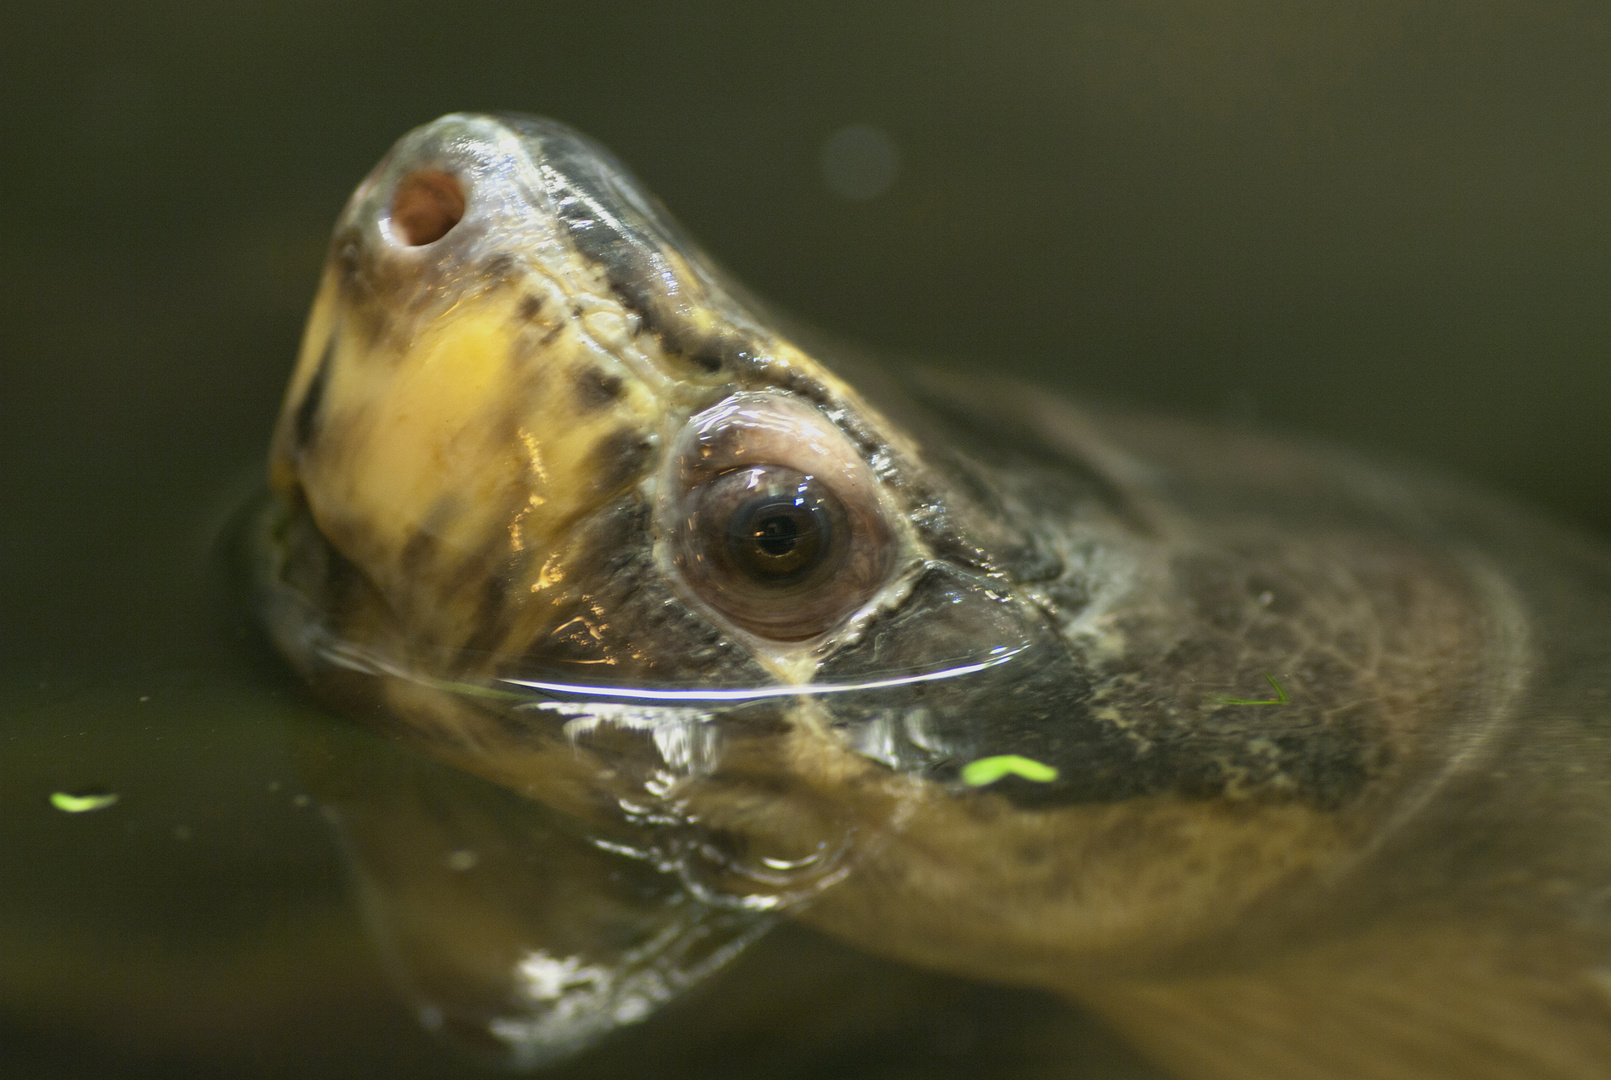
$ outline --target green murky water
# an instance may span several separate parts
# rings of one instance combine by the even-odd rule
[[[1611,16],[1601,4],[1369,3],[1321,11],[1272,1],[1100,4],[729,6],[487,4],[464,10],[414,4],[48,4],[14,5],[0,44],[0,495],[0,1071],[23,1076],[448,1075],[472,1068],[428,1040],[397,1002],[345,896],[341,862],[301,783],[296,747],[332,725],[305,705],[232,608],[213,540],[255,476],[331,221],[349,189],[400,132],[449,109],[520,109],[558,116],[609,143],[740,278],[814,322],[896,352],[992,365],[1080,391],[1326,436],[1455,468],[1602,532],[1611,526],[1604,490],[1611,449]],[[1145,1075],[1106,1036],[1038,996],[988,990],[871,961],[802,934],[781,936],[574,1075]],[[883,186],[830,173],[850,125],[870,125]],[[64,814],[51,794],[115,791],[108,809]]]

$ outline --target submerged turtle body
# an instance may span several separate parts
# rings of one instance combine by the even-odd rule
[[[1602,1076],[1611,1061],[1611,809],[1604,724],[1611,563],[1600,549],[1440,484],[1390,475],[1328,452],[1172,421],[1085,412],[1031,389],[977,376],[882,372],[805,340],[725,279],[606,152],[563,126],[532,118],[450,115],[403,138],[344,211],[275,438],[262,548],[265,607],[279,645],[327,698],[438,759],[521,796],[359,796],[349,784],[331,797],[429,1018],[478,1032],[519,1062],[551,1061],[654,1009],[785,914],[876,952],[951,972],[1054,990],[1097,1010],[1181,1076]],[[523,850],[499,872],[450,876],[444,856]]]

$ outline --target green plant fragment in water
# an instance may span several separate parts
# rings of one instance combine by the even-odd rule
[[[1010,774],[1038,783],[1047,783],[1057,779],[1058,771],[1055,767],[1018,755],[1008,755],[994,756],[976,760],[963,767],[961,777],[964,784],[977,787],[991,784]]]
[[[479,684],[421,677],[420,681],[434,688],[471,697],[507,701],[521,701],[527,699],[522,695],[514,692],[504,691]]]
[[[1220,705],[1245,705],[1258,706],[1287,704],[1289,700],[1283,688],[1274,675],[1265,672],[1264,676],[1275,691],[1276,697],[1272,699],[1253,699],[1239,698],[1222,695],[1216,695],[1210,698],[1210,703]]]
[[[105,809],[118,802],[119,797],[116,793],[77,795],[65,792],[53,792],[50,797],[51,805],[62,812],[75,814]]]

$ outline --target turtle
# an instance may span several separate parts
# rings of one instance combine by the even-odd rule
[[[254,530],[258,604],[273,641],[324,702],[409,747],[443,779],[357,782],[363,764],[325,756],[314,769],[386,944],[422,1019],[517,1067],[560,1062],[654,1012],[785,919],[909,965],[1053,993],[1098,1016],[1169,1075],[1183,1078],[1611,1076],[1611,556],[1604,544],[1450,478],[1260,431],[1076,403],[981,367],[889,366],[779,314],[724,273],[610,152],[563,124],[526,115],[451,114],[404,135],[356,191],[340,217],[270,449],[270,496]]]

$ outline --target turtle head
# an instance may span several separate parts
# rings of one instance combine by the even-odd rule
[[[270,621],[281,647],[320,688],[475,773],[584,814],[614,804],[620,793],[599,779],[629,773],[636,784],[667,765],[659,749],[636,770],[578,756],[578,731],[631,731],[724,749],[685,767],[708,773],[751,733],[750,769],[783,771],[766,782],[793,791],[804,761],[833,778],[922,776],[958,785],[964,764],[995,749],[1016,751],[1031,698],[1047,709],[1082,689],[1062,649],[1057,671],[1004,697],[990,672],[1056,640],[1042,610],[1014,588],[1009,565],[1034,545],[925,464],[922,445],[776,328],[778,323],[722,276],[617,162],[577,133],[542,119],[452,115],[406,135],[357,190],[342,215],[272,446],[271,483],[278,504],[268,548]],[[941,710],[927,688],[968,675],[970,703]],[[812,833],[846,834],[839,811]]]
[[[527,661],[597,665],[618,683],[692,676],[719,683],[756,677],[755,663],[795,672],[804,641],[816,642],[887,587],[906,551],[895,509],[875,479],[850,393],[762,324],[678,234],[674,225],[601,149],[552,122],[452,115],[407,135],[357,191],[342,217],[273,445],[271,482],[363,582],[353,595],[319,600],[349,642],[391,637],[413,667],[487,676]]]
[[[467,675],[503,674],[523,664],[595,664],[606,683],[694,680],[705,686],[805,678],[867,610],[886,605],[921,560],[897,461],[913,448],[846,386],[777,333],[710,265],[615,161],[581,136],[549,121],[454,115],[406,135],[357,191],[342,216],[272,447],[271,484],[362,582],[351,597],[321,596],[325,617],[353,643],[384,633],[417,664]]]

